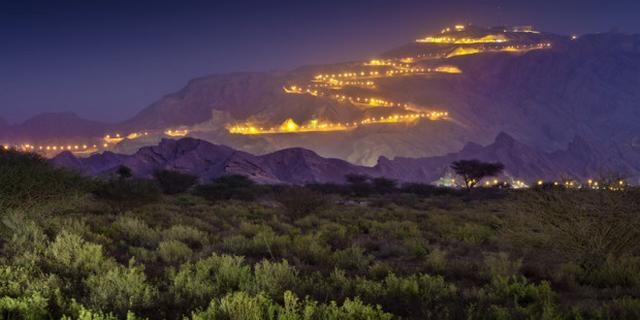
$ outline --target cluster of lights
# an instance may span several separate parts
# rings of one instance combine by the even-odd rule
[[[17,150],[28,152],[40,152],[63,151],[70,151],[76,153],[90,153],[98,151],[99,146],[95,144],[89,145],[84,144],[82,145],[41,145],[23,144],[20,145],[11,146],[9,145],[3,145],[3,149],[6,150],[13,148]],[[106,148],[108,147],[106,144],[102,146]]]
[[[551,43],[536,43],[538,44],[524,45],[495,46],[475,47],[459,47],[454,50],[445,56],[448,58],[459,56],[468,55],[481,53],[498,52],[506,52],[519,53],[526,52],[534,50],[542,49],[546,49],[551,47]]]
[[[185,129],[179,130],[173,130],[169,129],[164,132],[167,136],[174,137],[184,137],[188,135],[189,131],[190,130]]]
[[[465,38],[449,37],[445,36],[435,37],[431,36],[415,40],[420,43],[452,44],[475,44],[498,43],[504,43],[508,41],[508,40],[505,36],[501,34],[495,35],[488,35],[481,38]]]
[[[149,132],[135,132],[129,134],[125,136],[123,136],[118,133],[112,136],[113,135],[106,135],[103,139],[104,142],[108,144],[117,144],[121,142],[126,139],[130,140],[134,140],[139,138],[143,136],[148,136]]]
[[[375,117],[367,118],[358,122],[332,123],[313,120],[306,124],[302,125],[298,125],[294,120],[290,118],[284,121],[280,126],[268,128],[254,126],[250,124],[232,126],[228,129],[230,133],[237,134],[266,134],[289,133],[314,132],[339,131],[351,130],[361,126],[376,124],[390,123],[411,122],[421,119],[438,120],[448,116],[448,112],[430,112],[428,113],[420,113],[396,115],[392,115],[385,117]]]
[[[550,185],[556,187],[562,187],[570,189],[585,189],[602,190],[619,191],[623,190],[626,186],[626,182],[623,180],[619,180],[612,183],[601,183],[592,179],[588,179],[585,184],[581,184],[580,182],[573,180],[560,181],[546,182],[543,180],[538,180],[536,184],[540,187],[547,185]]]

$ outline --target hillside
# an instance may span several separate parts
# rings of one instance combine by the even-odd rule
[[[581,158],[590,160],[588,164],[563,160],[568,172],[586,175],[585,166],[591,171],[620,170],[622,174],[632,175],[640,170],[640,67],[640,36],[611,33],[585,35],[577,38],[537,32],[528,28],[459,26],[383,53],[376,60],[303,67],[292,71],[214,75],[193,80],[178,92],[165,96],[126,122],[106,128],[97,124],[87,125],[78,119],[63,126],[54,125],[58,119],[37,128],[56,128],[42,133],[28,124],[15,127],[15,139],[30,140],[24,137],[76,136],[97,133],[85,144],[96,145],[96,151],[102,151],[103,135],[136,133],[132,138],[106,143],[104,149],[121,153],[132,153],[142,146],[158,143],[163,137],[177,137],[166,130],[181,130],[179,135],[186,135],[254,154],[266,154],[289,148],[300,147],[315,151],[323,157],[338,158],[360,165],[374,166],[381,156],[388,158],[412,158],[435,157],[458,151],[469,143],[488,145],[502,131],[539,152],[550,153],[563,149],[579,136],[593,153]]]

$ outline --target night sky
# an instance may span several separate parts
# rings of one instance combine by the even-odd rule
[[[179,90],[188,80],[204,75],[237,71],[261,71],[292,68],[303,65],[370,58],[376,54],[456,23],[471,23],[479,25],[532,24],[540,30],[566,34],[578,34],[608,31],[615,27],[626,33],[640,33],[640,0],[616,0],[602,1],[588,0],[488,1],[478,0],[462,1],[398,0],[332,1],[254,1],[128,1],[0,0],[0,116],[12,122],[21,121],[40,112],[72,111],[91,119],[106,121],[125,120],[163,95]]]

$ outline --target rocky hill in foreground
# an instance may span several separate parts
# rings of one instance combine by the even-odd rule
[[[433,183],[446,176],[450,176],[449,164],[454,161],[462,159],[477,159],[505,164],[506,170],[502,178],[507,181],[518,180],[532,181],[540,179],[555,179],[559,171],[566,175],[586,179],[596,177],[604,173],[591,167],[581,159],[580,151],[591,153],[587,144],[580,139],[576,139],[567,150],[550,153],[541,153],[515,140],[505,133],[500,133],[492,144],[483,146],[470,143],[458,152],[439,157],[421,158],[399,158],[391,160],[382,157],[374,167],[358,166],[339,159],[324,158],[312,151],[300,148],[286,149],[263,155],[254,155],[227,147],[192,138],[186,138],[178,140],[164,140],[157,146],[145,147],[132,155],[124,155],[107,152],[80,159],[69,152],[62,153],[51,160],[55,165],[75,170],[88,175],[112,175],[120,165],[130,167],[136,176],[149,177],[158,169],[166,169],[175,170],[196,175],[204,182],[223,175],[236,174],[245,175],[258,182],[271,184],[276,183],[298,184],[315,183],[343,183],[347,174],[360,174],[375,177],[381,176],[404,182]]]

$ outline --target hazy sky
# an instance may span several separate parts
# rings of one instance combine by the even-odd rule
[[[75,1],[53,0],[34,1],[24,0],[0,0],[0,116],[12,122],[20,121],[40,112],[72,111],[93,120],[116,121],[128,118],[165,94],[179,90],[189,79],[210,74],[237,71],[257,71],[292,68],[300,65],[369,58],[378,53],[454,23],[468,22],[480,25],[518,24],[533,24],[540,30],[569,34],[607,31],[614,27],[629,33],[640,33],[640,0],[541,0],[535,1],[479,0],[457,1],[404,0],[244,1],[195,1],[89,0]]]

